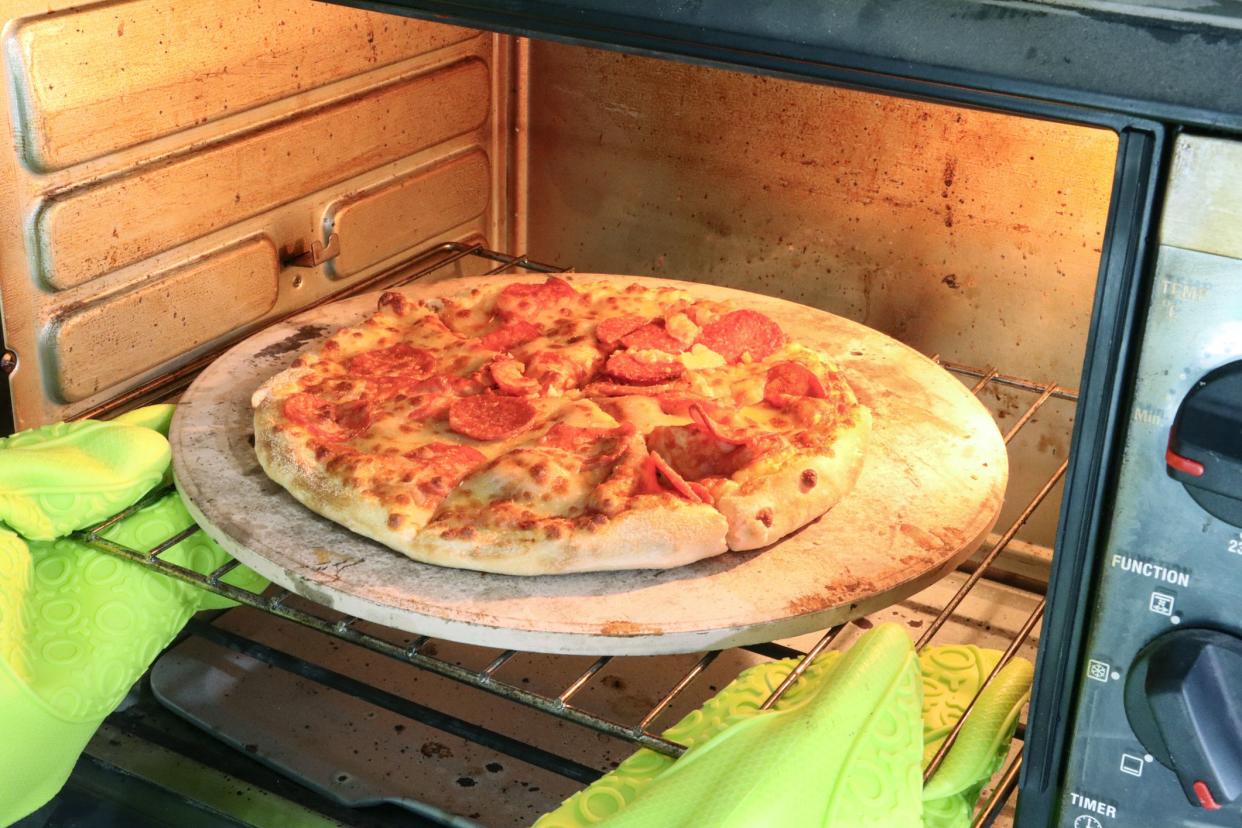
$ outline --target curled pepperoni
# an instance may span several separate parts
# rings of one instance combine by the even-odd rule
[[[510,357],[500,357],[489,364],[488,369],[500,392],[505,394],[516,395],[532,394],[538,392],[540,387],[538,382],[532,378],[524,375],[526,366],[518,360]]]
[[[584,395],[588,397],[612,397],[636,395],[651,396],[656,396],[670,392],[674,389],[674,384],[631,385],[608,382],[593,382],[583,388]]]
[[[661,410],[666,414],[676,416],[690,416],[690,407],[699,406],[705,412],[719,410],[719,405],[702,397],[680,394],[660,394],[658,400]]]
[[[433,353],[425,349],[416,348],[403,342],[386,348],[371,350],[355,355],[348,360],[347,367],[351,373],[364,376],[389,375],[399,375],[412,379],[421,379],[430,375],[434,370],[436,361]]]
[[[700,430],[721,442],[739,446],[746,445],[750,442],[749,438],[729,434],[710,418],[700,403],[695,402],[690,404],[688,408],[688,414]]]
[[[542,333],[538,326],[523,319],[506,324],[482,337],[480,341],[482,347],[488,350],[505,351],[538,338]]]
[[[480,440],[497,440],[506,438],[526,428],[535,417],[535,408],[526,398],[484,394],[462,398],[454,402],[449,409],[449,426],[454,432]]]
[[[694,503],[704,502],[691,485],[679,474],[656,452],[650,452],[645,460],[639,476],[639,493],[657,494],[668,490]],[[661,478],[669,484],[667,489],[661,482]]]
[[[517,283],[505,287],[497,297],[496,307],[505,317],[512,317],[538,310],[545,306],[564,299],[578,296],[578,292],[564,280],[549,276],[543,284]]]
[[[685,371],[684,365],[677,360],[658,361],[643,360],[630,353],[618,352],[609,357],[605,367],[605,372],[612,377],[627,382],[642,384],[656,383],[679,378]]]
[[[596,327],[595,334],[598,341],[606,345],[611,345],[619,341],[624,337],[648,323],[647,318],[634,315],[622,315],[602,320]]]
[[[369,404],[362,400],[343,403],[333,403],[308,393],[296,393],[287,398],[282,405],[282,412],[287,419],[306,428],[317,439],[327,442],[344,442],[366,430],[371,425],[371,413]]]
[[[709,490],[702,484],[695,481],[687,481],[688,487],[699,497],[700,501],[709,505],[714,505],[714,498]]]
[[[680,353],[686,350],[686,345],[668,332],[662,321],[649,323],[634,330],[620,339],[620,345],[632,350],[658,350],[670,353]]]
[[[810,370],[801,364],[793,362],[781,362],[771,367],[767,373],[764,395],[764,400],[775,407],[783,408],[790,404],[794,398],[801,397],[825,398],[827,393],[820,379]]]
[[[785,334],[777,323],[763,314],[752,310],[745,309],[732,312],[703,327],[697,341],[724,357],[728,363],[738,363],[746,352],[753,360],[761,360],[775,351],[786,342]]]

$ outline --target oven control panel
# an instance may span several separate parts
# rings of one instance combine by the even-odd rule
[[[1099,586],[1089,616],[1084,662],[1080,668],[1066,774],[1056,826],[1066,828],[1169,828],[1242,825],[1242,229],[1235,219],[1232,231],[1211,245],[1189,244],[1183,237],[1200,230],[1170,203],[1166,212],[1110,528],[1096,574]],[[1174,171],[1200,175],[1215,162],[1221,182],[1242,176],[1242,145],[1192,138],[1179,140]],[[1169,200],[1179,191],[1175,177]]]

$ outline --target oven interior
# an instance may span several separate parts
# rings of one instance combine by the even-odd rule
[[[409,635],[334,615],[282,590],[237,596],[247,607],[197,618],[93,740],[69,791],[150,785],[238,822],[278,825],[292,813],[359,826],[409,818],[434,824],[524,826],[641,745],[677,753],[659,734],[750,664],[847,644],[872,623],[897,619],[916,639],[979,644],[1034,658],[1118,153],[1118,134],[1105,129],[499,35],[296,0],[170,4],[134,1],[61,8],[15,2],[5,37],[10,148],[0,153],[0,295],[14,428],[116,412],[151,400],[171,399],[214,354],[264,325],[320,302],[389,284],[464,275],[565,269],[664,276],[770,293],[858,320],[937,358],[986,402],[1009,446],[1011,472],[1004,513],[975,559],[921,594],[839,629],[764,646],[685,656],[598,659],[492,651]],[[984,793],[977,823],[1007,816],[1018,764],[1011,760]],[[196,577],[158,559],[158,549],[133,551],[133,558],[187,580]]]

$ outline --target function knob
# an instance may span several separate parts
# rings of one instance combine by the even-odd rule
[[[1166,468],[1169,476],[1182,483],[1192,498],[1209,514],[1235,526],[1242,526],[1242,361],[1235,361],[1214,370],[1200,379],[1188,393],[1180,405],[1170,432],[1166,454]]]
[[[1176,774],[1190,803],[1213,811],[1242,796],[1242,637],[1210,629],[1180,629],[1155,638],[1139,652],[1127,675],[1124,694],[1125,708],[1132,729],[1149,754]]]

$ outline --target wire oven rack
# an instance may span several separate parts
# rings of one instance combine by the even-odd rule
[[[359,619],[352,617],[329,618],[289,601],[293,593],[275,586],[259,595],[221,580],[240,563],[233,559],[206,575],[161,559],[165,552],[201,530],[192,525],[147,550],[136,550],[102,537],[111,526],[161,498],[171,487],[151,492],[139,502],[99,524],[77,532],[73,537],[89,546],[151,568],[166,575],[363,648],[599,732],[672,757],[680,756],[687,748],[651,729],[663,711],[701,676],[723,651],[705,652],[635,724],[619,722],[574,705],[574,698],[613,657],[599,657],[556,695],[535,692],[496,677],[500,668],[522,654],[506,649],[479,671],[435,656],[433,642],[424,635],[403,646],[356,628]],[[446,268],[483,265],[483,276],[512,270],[549,273],[569,270],[469,244],[448,241],[407,262],[320,301],[332,301],[369,290],[406,284]],[[409,715],[405,700],[197,619],[190,624],[190,632],[307,677],[345,690],[394,712]],[[974,383],[971,390],[976,395],[1002,387],[1033,397],[1002,437],[1007,446],[1051,398],[1076,402],[1077,392],[1054,383],[1042,383],[1004,374],[993,368],[976,368],[943,360],[932,357],[946,369]],[[1066,473],[1068,461],[1060,463],[928,625],[916,645],[920,651],[928,645]],[[228,345],[79,415],[105,416],[146,401],[172,398]],[[802,675],[813,660],[832,645],[846,625],[829,629],[805,652],[775,642],[742,648],[768,658],[799,658],[796,666],[761,706],[769,709]],[[972,828],[990,826],[1015,789],[1023,756],[1019,745],[975,816]],[[525,745],[521,757],[587,784],[601,772]],[[1041,597],[979,689],[980,694],[1039,626],[1046,605]],[[979,695],[968,705],[924,771],[925,781],[936,772],[974,708]],[[505,737],[489,733],[492,746],[505,750]],[[1025,730],[1019,726],[1017,741]]]

